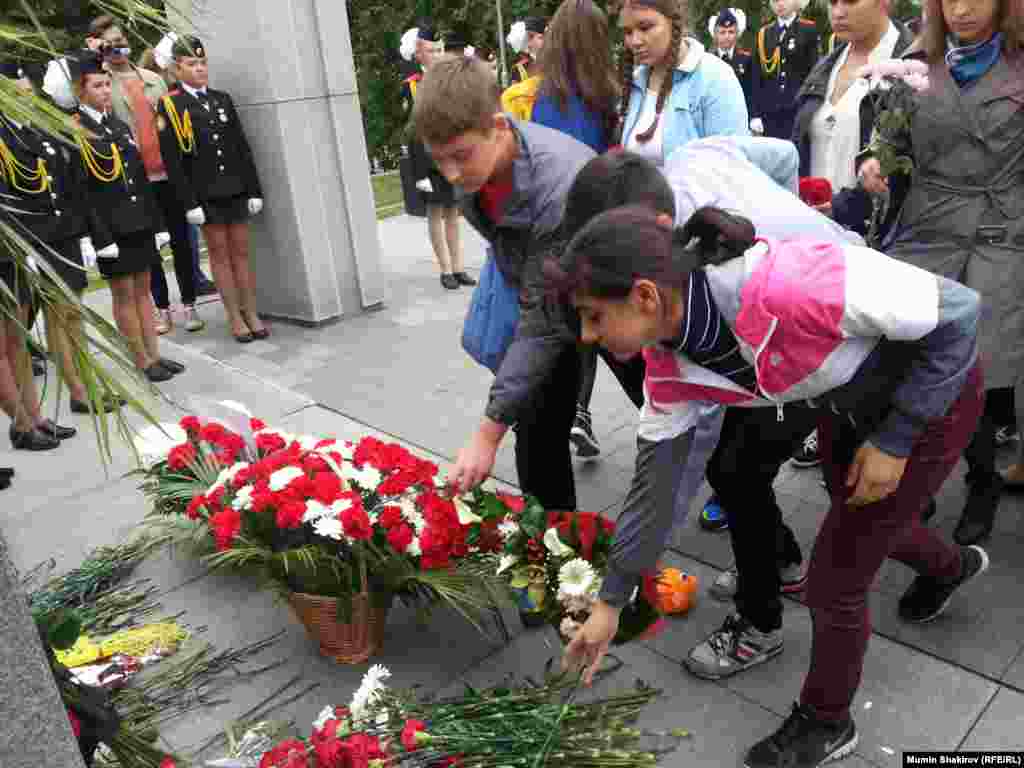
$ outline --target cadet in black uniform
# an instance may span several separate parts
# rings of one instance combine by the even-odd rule
[[[796,111],[796,98],[803,82],[818,59],[821,42],[819,33],[813,20],[799,18],[799,11],[806,6],[806,0],[771,0],[776,19],[759,30],[755,43],[752,90],[751,129],[754,133],[791,141]]]
[[[440,272],[440,281],[443,287],[455,291],[461,285],[470,286],[477,284],[463,269],[459,212],[456,206],[454,188],[438,170],[419,140],[412,138],[409,145],[410,160],[417,188],[423,195],[426,205],[429,237]],[[407,31],[403,37],[400,52],[404,58],[413,58],[423,70],[429,68],[436,54],[437,45],[433,29],[425,24]],[[403,80],[402,95],[407,111],[411,112],[422,73],[418,72]]]
[[[747,22],[745,13],[737,8],[726,8],[716,15],[710,17],[708,25],[713,44],[712,51],[732,67],[742,87],[748,111],[752,114],[752,56],[749,50],[738,47],[737,43],[746,30]]]
[[[23,227],[33,245],[41,244],[37,250],[67,287],[80,296],[88,282],[82,252],[82,239],[89,236],[88,204],[85,193],[85,172],[80,154],[69,148],[67,144],[26,125],[21,125],[0,114],[0,154],[8,179],[12,215]],[[83,414],[90,412],[89,398],[77,371],[74,353],[82,354],[86,348],[78,313],[67,312],[68,303],[52,303],[45,310],[48,351],[60,359],[60,373],[69,391],[71,412]],[[28,78],[20,78],[17,85],[29,96],[35,91]],[[109,412],[123,404],[118,400],[108,400],[100,405]]]
[[[520,56],[512,63],[510,74],[510,84],[522,81],[539,73],[538,61],[541,49],[543,48],[547,22],[542,16],[531,16],[513,24],[506,39],[513,51]]]
[[[11,254],[0,246],[0,408],[12,419],[9,434],[13,449],[39,451],[57,448],[61,440],[75,436],[75,429],[62,427],[42,417],[39,395],[34,382],[27,345],[19,326],[26,327],[30,324],[32,297],[28,281]],[[0,198],[5,206],[15,207],[23,189],[36,190],[48,184],[47,172],[37,165],[24,166],[5,149],[0,144]],[[24,75],[18,65],[11,62],[0,62],[0,75],[19,82],[24,81]],[[0,489],[9,484],[14,470],[0,467]],[[18,221],[9,210],[0,213],[9,224],[18,229]],[[23,230],[27,240],[32,240],[30,232]]]
[[[110,112],[112,97],[111,80],[98,53],[86,50],[80,52],[70,63],[79,107],[75,118],[86,133],[80,142],[91,220],[92,239],[100,272],[108,279],[113,297],[113,312],[116,325],[129,344],[137,366],[151,382],[162,382],[185,370],[182,364],[160,356],[154,324],[154,307],[150,287],[150,267],[160,262],[155,240],[156,233],[164,230],[158,207],[152,195],[142,159],[129,127]]]
[[[215,282],[221,295],[234,338],[241,344],[268,338],[270,334],[256,312],[255,286],[249,259],[249,218],[260,213],[263,207],[263,194],[251,150],[230,94],[209,88],[206,50],[201,41],[193,37],[181,37],[175,42],[172,52],[179,86],[162,99],[158,112],[157,124],[162,155],[170,183],[191,224],[202,225]]]

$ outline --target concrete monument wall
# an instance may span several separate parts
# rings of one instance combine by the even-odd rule
[[[194,17],[207,47],[211,86],[232,93],[253,149],[266,198],[264,212],[252,220],[252,253],[260,312],[307,323],[320,323],[367,310],[386,300],[387,286],[381,272],[377,226],[348,25],[347,0],[277,0],[268,3],[249,0],[205,0]]]

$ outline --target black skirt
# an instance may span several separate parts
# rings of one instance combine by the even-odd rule
[[[6,286],[6,290],[0,290],[0,305],[10,309],[11,301],[8,292],[13,293],[18,306],[28,306],[32,300],[32,292],[23,270],[19,268],[13,260],[0,259],[0,281]]]
[[[116,259],[97,258],[97,264],[102,275],[107,279],[131,275],[149,271],[151,267],[162,262],[156,248],[154,232],[147,231],[117,238],[117,245],[120,253]]]
[[[414,140],[409,146],[410,157],[416,181],[425,178],[429,179],[432,187],[432,192],[421,192],[423,199],[427,205],[438,205],[450,207],[455,205],[455,195],[454,188],[440,172],[422,143]]]
[[[41,254],[46,258],[47,262],[72,291],[78,293],[84,290],[88,283],[88,279],[82,255],[80,238],[75,237],[54,243],[47,243],[48,247],[58,255],[39,249]]]
[[[226,225],[246,222],[250,217],[248,205],[248,198],[244,196],[235,197],[213,200],[204,200],[202,204],[207,224],[218,225]]]

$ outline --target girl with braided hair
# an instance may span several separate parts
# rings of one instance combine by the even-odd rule
[[[660,166],[671,153],[688,141],[718,135],[748,135],[748,115],[742,88],[730,66],[705,50],[700,42],[686,35],[687,21],[686,0],[625,0],[619,18],[625,45],[621,63],[623,94],[621,113],[623,120],[622,145]]]

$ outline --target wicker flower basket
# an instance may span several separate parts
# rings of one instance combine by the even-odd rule
[[[343,664],[361,664],[374,655],[382,646],[388,614],[393,596],[382,599],[366,592],[353,596],[351,623],[339,623],[337,598],[294,592],[289,595],[289,603],[311,638],[319,643],[321,654]]]

